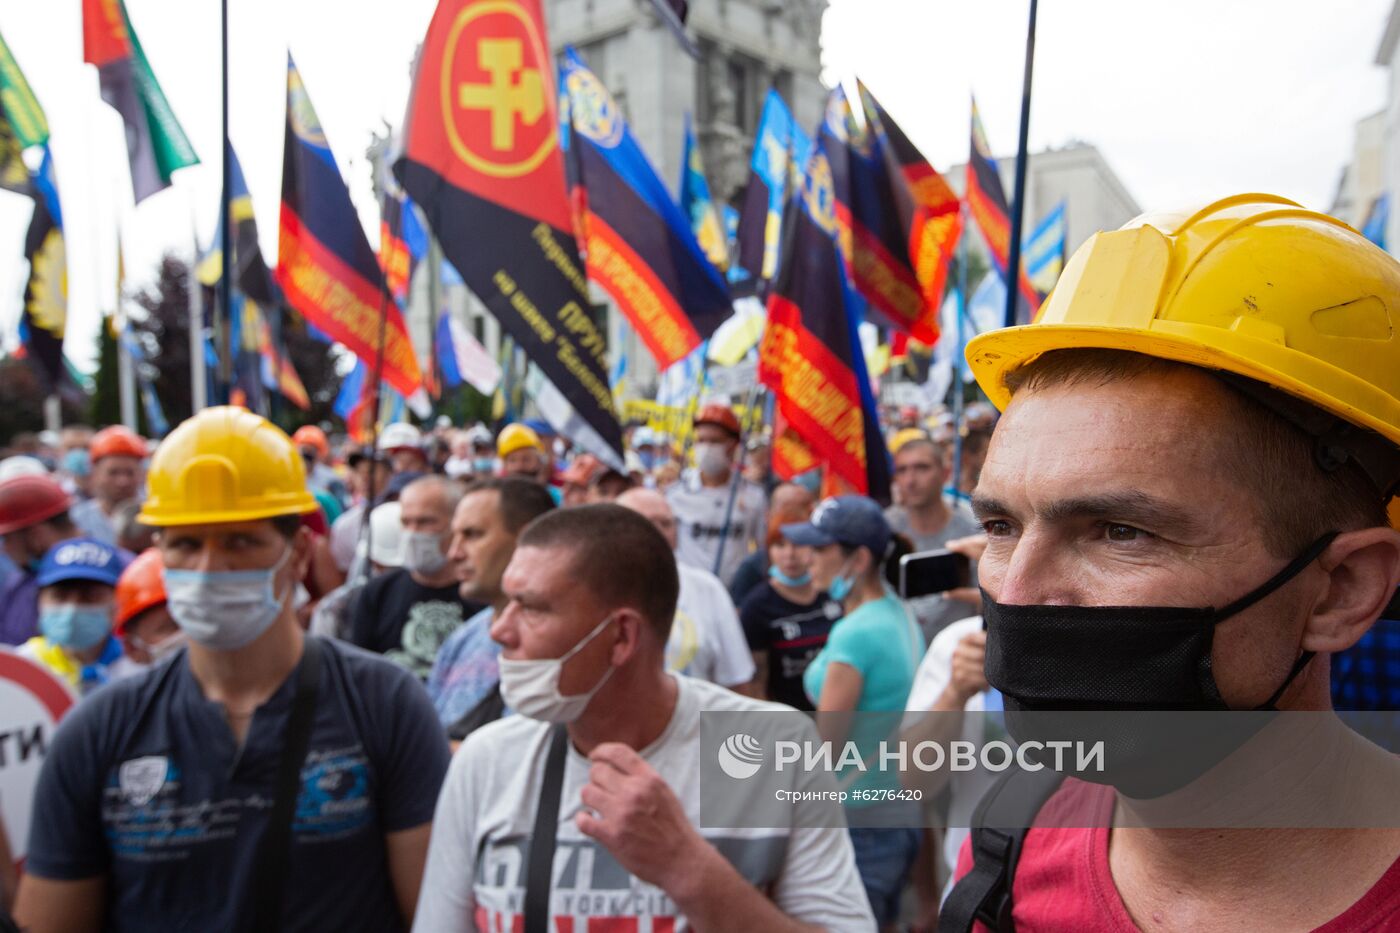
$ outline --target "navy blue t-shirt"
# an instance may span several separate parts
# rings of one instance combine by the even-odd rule
[[[739,610],[740,619],[750,648],[753,652],[766,652],[768,665],[767,690],[769,699],[806,711],[814,709],[803,688],[803,676],[808,666],[825,645],[834,622],[842,616],[841,605],[822,592],[808,605],[793,603],[777,592],[768,580],[764,580],[751,591]]]
[[[296,670],[254,715],[240,751],[220,705],[205,699],[183,652],[142,676],[107,686],[76,707],[57,731],[36,790],[26,870],[36,876],[67,881],[107,875],[105,930],[235,930],[251,884],[253,864],[275,792],[275,774],[297,679]],[[397,665],[345,644],[323,640],[323,669],[295,818],[285,897],[283,930],[400,930],[403,926],[390,878],[383,836],[430,822],[450,754],[432,704],[416,679]]]

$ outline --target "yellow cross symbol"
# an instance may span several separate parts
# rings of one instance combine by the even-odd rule
[[[518,38],[482,39],[478,46],[478,66],[490,75],[490,82],[482,84],[461,83],[458,88],[458,105],[465,109],[489,111],[491,116],[491,147],[498,151],[510,151],[514,148],[515,132],[515,119],[518,114],[525,125],[533,125],[543,116],[546,104],[542,77],[538,69],[523,69],[523,43]]]

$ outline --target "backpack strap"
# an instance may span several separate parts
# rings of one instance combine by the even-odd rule
[[[1014,874],[1024,840],[1038,812],[1063,781],[1064,774],[1048,769],[1028,772],[1018,767],[1003,774],[981,799],[972,817],[971,839],[972,869],[955,884],[939,912],[938,933],[969,933],[979,920],[996,933],[1014,933],[1015,928],[1012,916],[1012,891]]]

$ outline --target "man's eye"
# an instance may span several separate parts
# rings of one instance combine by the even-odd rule
[[[1109,540],[1123,542],[1139,540],[1149,537],[1148,533],[1132,526],[1121,524],[1109,523],[1106,527],[1106,534]]]
[[[983,522],[983,528],[986,534],[990,537],[998,537],[1010,535],[1012,531],[1010,522],[1000,519],[994,519]]]

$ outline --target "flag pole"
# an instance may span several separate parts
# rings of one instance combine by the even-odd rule
[[[1031,102],[1033,62],[1038,1],[1030,0],[1020,119],[1018,151],[1016,163],[1014,196],[1011,208],[1011,233],[1007,269],[1007,298],[1004,324],[1008,327],[1016,325],[1017,316],[1016,311],[1019,292],[1021,243],[1028,156],[1028,136]]]
[[[388,286],[387,281],[382,281],[379,312],[380,317],[373,374],[374,386],[369,456],[370,462],[365,508],[360,519],[361,524],[358,537],[364,537],[366,554],[372,553],[373,539],[373,528],[370,517],[375,505],[375,481],[378,451],[378,440],[383,388],[382,376],[387,332],[387,316]],[[380,217],[384,216],[389,195],[386,190],[379,201]],[[368,561],[363,568],[368,575]],[[382,258],[384,247],[381,243],[380,252]]]
[[[199,258],[200,254],[198,236],[192,222],[193,242],[193,258],[190,266],[188,307],[189,311],[189,343],[192,414],[197,414],[208,406],[208,380],[206,367],[202,297],[202,287],[198,277]]]
[[[229,327],[232,317],[231,288],[232,284],[231,251],[231,146],[229,132],[229,83],[228,0],[221,0],[222,100],[221,126],[222,136],[222,185],[220,219],[221,255],[221,273],[219,294],[220,344],[220,370],[223,391],[227,393],[232,380],[230,371],[231,353]]]
[[[959,208],[963,216],[964,233],[959,240],[959,268],[958,301],[956,309],[956,321],[957,343],[952,363],[954,386],[953,406],[954,448],[952,483],[956,499],[962,492],[960,485],[961,479],[963,424],[963,414],[965,402],[965,382],[963,376],[963,357],[965,350],[965,336],[964,321],[968,298],[968,266],[966,201],[965,197]]]

